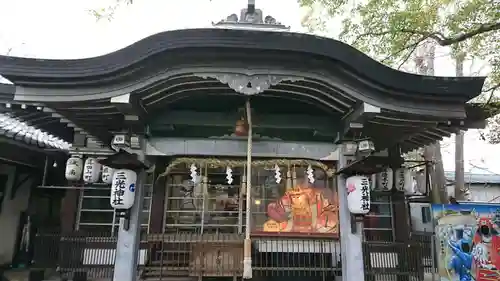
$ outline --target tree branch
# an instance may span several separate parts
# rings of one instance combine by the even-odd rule
[[[381,60],[382,63],[384,63],[389,59],[394,56],[398,56],[401,53],[406,50],[411,49],[404,57],[400,62],[400,63],[397,69],[400,69],[403,65],[403,64],[407,62],[416,49],[426,38],[421,38],[421,39],[413,43],[406,45],[393,54],[390,55]]]
[[[484,92],[490,92],[490,94],[485,104],[483,105],[485,106],[489,105],[493,99],[495,91],[500,88],[500,83],[498,83],[498,84],[491,87],[483,91]]]
[[[497,84],[485,90],[484,91],[484,92],[488,92],[490,91],[494,92],[495,90],[500,89],[500,83]]]
[[[485,104],[483,105],[485,106],[489,105],[491,102],[493,98],[494,94],[494,90],[491,90],[490,94]],[[489,91],[484,91],[487,92]]]
[[[497,84],[483,91],[483,93],[485,93],[490,92],[490,93],[487,100],[486,101],[483,105],[482,107],[485,108],[492,102],[494,95],[495,91],[498,89],[500,89],[500,83]],[[486,135],[481,131],[479,131],[479,133],[481,140],[486,141],[487,139]],[[490,143],[492,142],[492,138],[490,136]]]
[[[410,50],[400,63],[398,67],[397,68],[398,70],[409,60],[411,56],[415,51],[422,41],[420,41],[415,43],[414,42],[413,46],[408,46],[408,48],[412,48]]]
[[[446,46],[461,42],[469,39],[477,35],[493,31],[498,30],[500,29],[500,22],[495,22],[497,23],[489,23],[481,24],[477,27],[476,28],[469,31],[453,37],[447,38],[443,38],[442,40],[438,40],[434,38],[441,46]]]
[[[500,22],[496,22],[494,23],[488,23],[480,24],[475,28],[467,32],[462,33],[451,37],[447,37],[440,32],[432,32],[422,31],[407,29],[397,29],[378,32],[370,32],[361,34],[354,40],[354,44],[360,39],[364,37],[371,36],[382,36],[390,34],[399,33],[407,33],[415,35],[420,35],[423,37],[421,41],[427,38],[431,38],[432,39],[442,46],[447,46],[455,44],[460,42],[465,41],[477,35],[493,31],[500,30]]]

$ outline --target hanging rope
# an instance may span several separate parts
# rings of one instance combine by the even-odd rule
[[[250,99],[247,99],[246,104],[247,132],[248,135],[247,140],[247,160],[246,197],[246,208],[245,213],[246,217],[245,230],[244,253],[243,268],[243,279],[251,279],[252,277],[251,243],[250,233],[251,229],[251,207],[252,173],[251,171],[252,167],[252,134],[253,136],[252,125],[251,112]]]
[[[168,165],[163,173],[159,175],[163,177],[169,174],[179,166],[185,165],[189,167],[192,163],[198,166],[206,166],[210,168],[224,168],[228,166],[232,168],[245,168],[248,166],[247,159],[228,159],[204,157],[181,157],[175,159]],[[319,161],[306,159],[285,159],[287,158],[274,159],[252,160],[250,165],[253,167],[273,167],[276,165],[289,168],[295,166],[309,166],[325,171],[326,175],[331,178],[335,175],[335,169],[329,167],[325,164]]]

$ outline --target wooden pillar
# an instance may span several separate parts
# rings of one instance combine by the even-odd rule
[[[166,178],[157,179],[158,175],[159,175],[165,171],[166,161],[162,158],[157,158],[155,162],[154,181],[153,189],[151,198],[150,221],[150,233],[163,233],[164,208],[165,204],[166,184]]]
[[[78,206],[80,191],[75,189],[67,189],[61,203],[61,212],[60,216],[61,220],[61,233],[67,233],[71,232],[75,230],[76,216],[78,210]]]
[[[399,281],[406,281],[411,280],[410,276],[416,275],[422,278],[418,279],[423,281],[423,272],[421,269],[420,264],[422,260],[420,253],[422,249],[417,245],[413,245],[410,240],[410,218],[407,205],[404,194],[404,192],[394,191],[391,196],[392,201],[393,217],[394,239],[396,243],[398,251],[398,266],[401,272],[408,272],[408,274],[399,275],[397,279]]]
[[[394,231],[394,240],[397,242],[408,242],[410,238],[410,225],[409,221],[410,219],[404,194],[403,192],[393,192],[391,195],[393,213]]]
[[[410,217],[404,192],[393,189],[391,194],[391,198],[393,215],[393,229],[394,239],[397,251],[398,259],[398,265],[400,272],[405,272],[409,274],[398,275],[397,280],[400,281],[407,281],[411,280],[410,276],[414,276],[418,273],[417,266],[417,262],[421,263],[417,257],[417,253],[410,243]],[[390,167],[395,171],[403,166],[403,160],[400,151],[400,146],[398,145],[389,150],[390,163],[391,163]],[[396,178],[396,173],[393,173],[393,183],[397,185]],[[418,280],[423,280],[423,277]]]
[[[397,191],[393,188],[391,195],[391,197],[393,216],[394,242],[408,242],[410,238],[410,218],[404,193],[405,192]],[[400,168],[403,164],[403,160],[401,156],[399,144],[389,150],[389,155],[390,167],[395,171]],[[393,184],[396,185],[397,184],[396,177],[396,173],[394,171],[393,175]]]
[[[342,252],[341,256],[342,266],[342,281],[349,281],[353,280],[360,281],[365,281],[365,276],[363,260],[363,223],[356,222],[352,222],[352,217],[348,209],[347,202],[347,198],[346,181],[345,176],[340,174],[341,175],[337,175],[337,187],[339,202],[339,217],[340,237],[340,241]],[[343,145],[339,145],[340,154],[337,164],[337,170],[344,168],[347,164],[347,156],[344,154],[345,144]],[[352,233],[352,226],[355,223],[356,227],[356,231]]]
[[[138,281],[138,263],[140,242],[141,222],[140,218],[143,209],[144,193],[144,185],[146,178],[146,171],[142,170],[137,172],[136,192],[134,205],[129,209],[130,215],[128,227],[125,227],[125,222],[123,218],[120,219],[120,224],[118,234],[113,275],[113,281]],[[142,160],[144,159],[141,155]]]

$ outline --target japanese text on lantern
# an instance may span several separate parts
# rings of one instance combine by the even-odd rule
[[[116,173],[117,173],[114,178],[112,195],[113,201],[112,200],[113,205],[117,206],[124,205],[124,200],[123,198],[125,193],[126,185],[126,177],[125,172],[121,171],[117,171]]]
[[[385,190],[386,189],[388,189],[389,182],[388,178],[389,176],[387,171],[383,171],[381,174],[381,186],[382,184],[381,188]]]
[[[370,207],[369,182],[367,178],[366,178],[361,181],[361,209],[365,211],[369,211]]]
[[[85,161],[84,176],[84,181],[88,182],[92,181],[93,173],[94,173],[93,168],[94,162],[95,160],[90,158]]]
[[[72,181],[76,181],[80,179],[82,175],[82,172],[83,162],[81,158],[74,157],[70,157],[67,161],[66,164],[65,175],[66,179]]]
[[[102,181],[106,183],[110,180],[111,180],[112,174],[110,172],[111,168],[107,167],[108,166],[103,166],[102,177]]]
[[[68,161],[67,165],[68,167],[68,175],[72,176],[76,176],[76,167],[78,164],[76,160],[70,158]]]

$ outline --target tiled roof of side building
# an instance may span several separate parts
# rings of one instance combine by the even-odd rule
[[[35,145],[41,148],[57,149],[62,150],[69,150],[71,144],[59,138],[16,119],[4,113],[0,113],[0,137],[3,137],[26,143],[26,144]]]
[[[495,174],[491,173],[474,173],[466,172],[465,171],[464,176],[465,183],[472,184],[476,183],[477,184],[483,184],[487,183],[494,184],[500,184],[500,175]],[[454,181],[455,177],[455,172],[451,171],[447,171],[446,173],[445,171],[445,176],[448,181]]]

